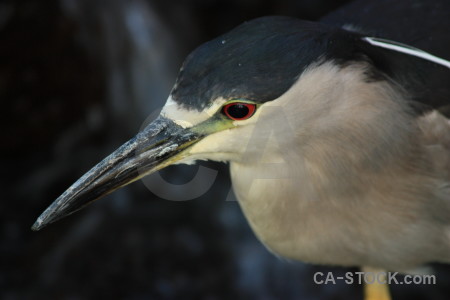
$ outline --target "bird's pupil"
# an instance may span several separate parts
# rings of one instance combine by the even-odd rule
[[[249,109],[246,105],[240,104],[234,104],[236,105],[231,105],[228,109],[228,114],[232,117],[237,119],[246,117],[249,113]]]

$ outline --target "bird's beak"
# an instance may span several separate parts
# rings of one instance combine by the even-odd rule
[[[192,132],[189,128],[183,128],[171,120],[160,116],[132,139],[123,145],[90,170],[70,187],[46,209],[32,226],[32,230],[37,230],[79,210],[90,203],[114,191],[151,173],[161,169],[187,156],[186,149],[202,138],[201,134]]]

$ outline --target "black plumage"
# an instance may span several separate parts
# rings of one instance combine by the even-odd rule
[[[359,0],[346,5],[324,17],[320,21],[331,26],[352,28],[362,35],[380,37],[415,47],[447,60],[450,60],[450,0],[401,0],[393,2],[389,0]],[[412,105],[420,111],[427,110],[431,108],[438,109],[450,117],[450,70],[440,65],[418,58],[393,51],[365,45],[364,50],[372,59],[377,68],[402,85],[410,95],[408,99],[417,102]]]
[[[264,17],[244,23],[233,30],[219,37],[200,46],[188,56],[180,72],[171,95],[174,100],[189,109],[195,109],[200,111],[217,97],[244,99],[262,102],[272,100],[280,96],[293,84],[304,69],[327,52],[327,41],[331,33],[327,26],[286,17]]]
[[[367,80],[389,80],[405,92],[405,97],[416,111],[421,112],[447,105],[450,100],[450,70],[443,66],[417,57],[371,45],[362,39],[365,36],[375,36],[394,40],[427,50],[436,55],[442,55],[450,42],[450,35],[443,35],[450,27],[450,16],[444,20],[442,26],[449,25],[438,31],[433,21],[429,28],[413,29],[407,27],[411,18],[421,14],[419,19],[437,18],[442,19],[450,10],[445,10],[449,1],[400,1],[393,10],[386,10],[392,4],[388,1],[358,1],[324,18],[321,23],[304,21],[288,17],[265,17],[250,21],[219,37],[202,45],[189,55],[183,66],[171,95],[174,100],[186,108],[200,111],[217,98],[222,97],[226,99],[246,99],[261,103],[276,99],[289,89],[304,71],[313,64],[331,60],[340,66],[357,61],[367,61],[372,68],[367,72]],[[352,25],[350,30],[343,29],[344,25]]]

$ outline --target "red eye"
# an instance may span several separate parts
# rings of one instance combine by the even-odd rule
[[[256,109],[256,105],[254,104],[235,102],[236,103],[231,103],[224,106],[222,112],[229,118],[233,120],[244,120],[250,118],[254,113]]]

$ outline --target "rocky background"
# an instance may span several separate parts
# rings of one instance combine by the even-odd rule
[[[130,299],[361,299],[362,286],[342,284],[316,285],[313,281],[313,273],[318,271],[342,274],[349,269],[312,266],[283,260],[272,255],[256,239],[249,228],[230,190],[227,166],[222,164],[203,163],[199,166],[178,166],[162,171],[160,176],[175,187],[180,196],[194,185],[187,183],[199,173],[207,181],[212,169],[217,177],[212,187],[203,195],[194,200],[180,201],[161,200],[155,195],[166,192],[154,188],[151,177],[116,192],[86,209],[39,232],[29,230],[37,216],[74,181],[101,159],[134,135],[149,116],[154,116],[165,102],[183,58],[198,45],[249,19],[266,15],[289,15],[311,20],[316,20],[347,1],[319,0],[267,0],[263,1],[249,0],[172,0],[24,0],[12,1],[2,0],[0,4],[0,86],[1,116],[0,245],[0,299],[89,299],[93,298]],[[394,299],[448,299],[449,277],[442,276],[437,279],[440,286],[393,286]]]

